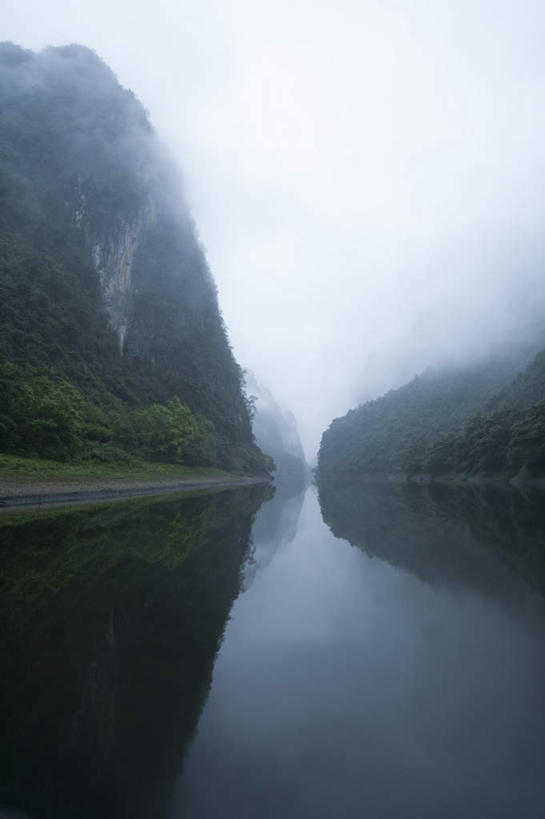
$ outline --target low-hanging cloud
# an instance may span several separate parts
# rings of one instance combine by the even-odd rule
[[[545,9],[535,0],[517,5],[499,0],[436,0],[378,0],[332,3],[279,0],[275,3],[203,0],[118,3],[22,0],[8,0],[2,35],[32,49],[78,41],[95,49],[142,101],[185,174],[186,192],[218,286],[221,304],[237,358],[295,412],[310,456],[329,421],[355,404],[399,384],[427,366],[447,361],[468,362],[507,342],[530,336],[545,314],[543,215],[545,211],[545,56],[543,52]]]

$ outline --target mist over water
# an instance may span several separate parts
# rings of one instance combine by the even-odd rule
[[[239,365],[255,374],[255,438],[277,460],[276,483],[186,495],[0,517],[6,671],[0,684],[0,713],[7,728],[0,742],[0,807],[38,817],[126,819],[357,819],[539,819],[543,816],[545,579],[545,515],[542,495],[528,487],[545,476],[545,352],[511,390],[513,376],[545,342],[545,6],[537,0],[365,0],[320,1],[108,0],[4,0],[1,38],[35,50],[78,42],[89,49],[64,49],[93,69],[71,99],[63,83],[77,63],[52,50],[38,58],[38,72],[18,49],[3,48],[4,65],[19,63],[20,89],[7,77],[0,162],[7,170],[6,202],[23,234],[52,200],[67,217],[67,245],[74,227],[85,233],[84,208],[101,221],[128,300],[110,312],[116,355],[134,352],[158,372],[158,350],[177,380],[162,384],[165,404],[127,410],[127,451],[111,445],[124,423],[119,401],[98,385],[87,450],[80,446],[79,398],[66,399],[52,368],[51,393],[70,417],[83,471],[118,461],[144,468],[151,457],[254,474],[273,466],[256,451],[250,426],[252,379],[243,398]],[[57,284],[58,265],[32,240],[21,257],[14,232],[6,314],[13,323],[3,382],[21,416],[0,415],[11,453],[50,458],[28,441],[32,430],[50,427],[43,370],[70,348],[72,333],[81,347],[73,367],[95,384],[86,353],[104,358],[93,321],[108,299],[80,312],[59,298],[68,322],[58,323],[38,276]],[[318,488],[308,486],[308,465],[331,419],[428,371],[407,389],[337,422],[322,450]],[[105,384],[116,382],[126,403],[155,400],[153,391],[112,366]],[[132,257],[141,216],[154,233],[130,289]],[[192,383],[200,420],[193,419],[193,452],[177,434],[192,425],[178,398]],[[103,179],[126,171],[132,185],[116,187],[127,207],[116,208]],[[12,380],[24,326],[37,359],[20,362],[21,381]],[[452,475],[504,481],[503,488],[450,485]],[[58,147],[70,133],[77,112],[77,162]],[[58,110],[38,94],[41,72],[49,73]],[[97,178],[97,143],[116,149]],[[48,350],[37,333],[42,316],[55,327]],[[88,281],[105,278],[94,243]],[[115,85],[109,105],[110,69],[147,109]],[[62,425],[53,457],[71,458]],[[16,89],[30,127],[17,132]],[[153,286],[170,279],[158,301],[169,310],[154,312]],[[215,285],[236,361],[232,358],[216,306]],[[19,172],[28,137],[34,171]],[[139,296],[142,334],[127,308]],[[187,336],[180,335],[175,315],[187,311]],[[171,438],[154,441],[160,416]],[[416,480],[375,481],[393,473]],[[43,192],[32,187],[43,171]]]
[[[330,420],[360,402],[399,385],[432,364],[477,362],[503,344],[531,340],[545,313],[543,215],[545,122],[543,116],[545,11],[537,0],[519,6],[490,0],[427,3],[422,0],[331,4],[281,1],[273,6],[244,0],[149,4],[140,2],[77,4],[54,0],[45,9],[37,0],[9,1],[3,17],[3,36],[33,48],[76,41],[94,48],[148,107],[152,120],[185,174],[186,193],[219,288],[220,300],[237,359],[267,385],[278,401],[295,412],[309,459]]]
[[[540,685],[545,673],[541,644],[545,611],[542,599],[506,568],[484,541],[467,534],[465,513],[439,522],[421,492],[412,502],[387,485],[359,489],[341,511],[330,508],[332,530],[358,521],[366,539],[354,539],[355,548],[333,535],[323,523],[314,490],[307,490],[295,533],[288,539],[276,528],[276,548],[256,570],[252,583],[236,600],[214,670],[212,686],[169,813],[169,819],[227,817],[358,817],[366,813],[383,817],[504,817],[541,815],[540,760],[545,740],[545,728],[538,704]],[[254,530],[258,547],[266,532],[260,519],[273,513],[274,499],[259,511]],[[488,513],[477,517],[483,527],[493,524],[494,496]],[[385,526],[385,505],[391,513]]]
[[[541,819],[545,722],[543,712],[545,612],[544,512],[540,497],[505,491],[375,484],[320,488],[280,485],[274,497],[267,486],[127,501],[88,508],[3,516],[0,520],[4,586],[2,648],[5,669],[0,690],[0,714],[6,729],[0,741],[0,805],[30,816],[183,819],[238,819],[262,816],[308,819],[359,816],[489,819]]]

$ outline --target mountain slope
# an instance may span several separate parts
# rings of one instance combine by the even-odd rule
[[[246,387],[254,402],[254,411],[252,423],[256,441],[262,450],[273,458],[276,465],[275,477],[277,481],[287,481],[301,483],[307,479],[309,468],[306,461],[295,417],[290,411],[280,407],[270,392],[258,382],[252,373],[246,371]]]
[[[535,473],[545,468],[545,405],[534,402],[545,400],[545,353],[540,353],[526,369],[516,375],[521,359],[519,353],[464,370],[430,371],[414,379],[410,383],[352,411],[342,418],[334,420],[322,438],[319,456],[319,473],[323,476],[348,477],[369,474],[423,474],[440,475],[450,473],[493,474],[504,472],[514,475],[524,471]]]
[[[178,173],[164,153],[142,106],[93,52],[80,46],[47,49],[37,55],[10,44],[0,45],[0,380],[3,395],[0,410],[0,449],[55,457],[129,455],[248,468],[262,468],[264,461],[253,440],[248,405],[242,390],[242,374],[232,354],[218,307],[215,287],[186,205],[181,197]]]
[[[541,351],[527,367],[519,373],[513,381],[501,390],[473,416],[461,434],[435,443],[427,470],[438,475],[449,472],[461,472],[473,474],[503,474],[512,477],[541,477],[545,475],[545,351]]]
[[[478,367],[466,371],[460,370],[430,371],[413,379],[410,383],[352,411],[342,418],[334,420],[322,438],[319,456],[319,468],[321,472],[331,471],[355,474],[404,472],[418,467],[418,459],[424,455],[426,442],[449,432],[460,430],[473,413],[512,376],[513,370],[509,364],[498,362],[494,366]]]

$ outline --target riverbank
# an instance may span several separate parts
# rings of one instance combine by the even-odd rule
[[[434,476],[429,475],[409,476],[405,476],[403,480],[415,483],[432,484],[444,484],[505,487],[518,488],[532,488],[545,489],[545,477],[537,477],[511,476],[503,474],[481,475],[453,474]]]
[[[49,504],[66,505],[210,488],[223,488],[268,482],[267,476],[258,476],[230,473],[217,469],[179,466],[167,464],[112,464],[62,463],[0,455],[0,509],[5,510],[21,507],[39,506]]]
[[[453,473],[441,475],[420,474],[416,475],[407,475],[403,473],[397,472],[393,473],[361,473],[343,477],[340,482],[345,484],[352,483],[386,483],[403,484],[407,483],[425,485],[441,484],[463,486],[499,487],[521,489],[528,488],[545,489],[545,477],[516,476],[500,473],[488,475],[478,475],[463,473]],[[330,473],[324,480],[329,481],[336,480]],[[320,476],[316,472],[315,481],[319,486]]]

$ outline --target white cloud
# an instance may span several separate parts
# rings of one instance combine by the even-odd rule
[[[481,352],[544,311],[542,217],[544,202],[545,91],[544,10],[539,2],[387,0],[328,2],[223,0],[136,2],[8,0],[2,35],[31,48],[78,41],[94,48],[144,103],[158,129],[184,168],[188,196],[219,288],[221,303],[237,357],[296,414],[310,455],[328,421],[361,400],[400,382],[428,364]]]

